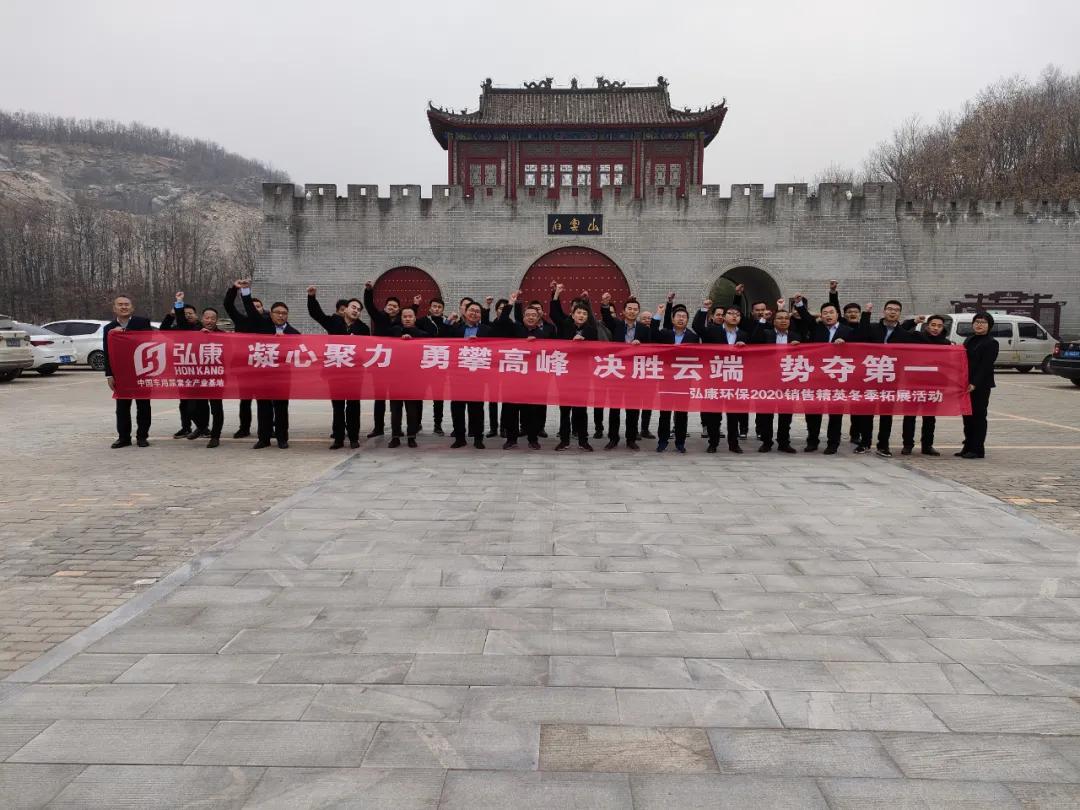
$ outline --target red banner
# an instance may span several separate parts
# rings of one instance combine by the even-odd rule
[[[677,345],[502,339],[443,340],[313,335],[265,335],[187,332],[111,332],[109,350],[117,398],[280,399],[397,399],[483,401],[662,410],[821,413],[955,415],[969,412],[966,353],[960,346],[845,344],[756,345],[741,347],[709,344]]]

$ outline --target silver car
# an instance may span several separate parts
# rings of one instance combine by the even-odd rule
[[[50,375],[63,366],[73,366],[76,362],[76,352],[74,340],[33,324],[19,322],[15,322],[15,328],[25,331],[30,337],[30,342],[34,360],[32,370],[43,376]]]
[[[0,314],[0,382],[8,382],[19,376],[23,370],[33,366],[33,356],[29,336],[25,331],[15,328],[15,322],[8,316]]]

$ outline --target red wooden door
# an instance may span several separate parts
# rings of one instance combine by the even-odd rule
[[[396,296],[403,306],[411,303],[414,296],[418,294],[422,296],[423,302],[419,315],[423,316],[427,311],[427,305],[432,297],[441,297],[439,286],[429,274],[417,267],[401,266],[387,271],[378,278],[374,286],[374,298],[377,306],[381,309],[389,296]]]
[[[554,281],[563,283],[566,288],[561,298],[564,310],[568,309],[570,302],[584,290],[589,292],[595,315],[599,316],[599,305],[602,294],[608,291],[612,296],[618,311],[630,292],[625,276],[615,262],[600,252],[587,248],[563,247],[546,254],[534,263],[526,273],[521,283],[525,302],[537,299],[543,302],[546,313],[551,295],[550,285]]]

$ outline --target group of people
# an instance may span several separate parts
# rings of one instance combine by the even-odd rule
[[[732,302],[725,305],[705,299],[693,314],[671,294],[653,312],[643,311],[637,298],[628,297],[618,312],[610,294],[601,296],[598,319],[587,291],[566,303],[564,284],[552,283],[550,301],[523,301],[520,290],[501,300],[462,298],[455,313],[446,314],[445,302],[436,297],[424,303],[420,295],[404,304],[393,295],[377,308],[372,283],[366,283],[362,298],[338,299],[333,315],[323,311],[314,285],[307,289],[307,314],[330,335],[372,335],[389,338],[498,338],[580,340],[636,344],[796,345],[800,343],[914,343],[949,346],[942,315],[902,320],[902,304],[896,300],[886,301],[880,319],[872,319],[872,304],[839,304],[839,284],[832,280],[827,301],[812,312],[804,295],[772,302],[756,300],[744,311],[744,287],[737,284]],[[540,438],[546,438],[547,406],[455,400],[450,403],[452,446],[484,448],[484,439],[500,436],[509,451],[524,437],[530,449],[541,449]],[[973,334],[966,339],[971,415],[964,417],[964,444],[957,456],[972,459],[985,457],[986,415],[999,345],[990,333],[994,317],[981,311],[973,319]],[[607,438],[604,450],[615,450],[623,440],[628,449],[638,451],[640,439],[655,439],[660,453],[673,442],[676,452],[686,453],[688,412],[660,411],[656,436],[650,432],[652,411],[608,409],[606,434],[603,408],[593,408],[593,439]],[[240,279],[228,289],[223,303],[236,331],[270,335],[300,333],[289,322],[289,307],[276,301],[268,309],[252,292],[249,279]],[[209,438],[208,447],[219,446],[224,417],[221,400],[180,400],[181,426],[173,438]],[[715,453],[724,437],[730,452],[743,453],[740,441],[749,435],[749,413],[701,412],[702,436],[708,440],[706,452]],[[289,401],[258,400],[256,449],[289,446]],[[880,414],[875,442],[873,415],[850,415],[848,434],[857,454],[870,452],[872,444],[878,456],[891,457],[893,416]],[[759,452],[794,453],[791,413],[756,413],[754,423]],[[390,447],[416,447],[424,410],[421,400],[390,401]],[[217,309],[208,306],[200,312],[178,291],[172,312],[161,321],[161,329],[219,332]],[[360,446],[360,401],[332,400],[331,450]],[[559,406],[558,452],[569,448],[572,440],[584,451],[592,451],[587,407]],[[112,387],[112,371],[108,356],[108,334],[113,330],[151,330],[150,320],[135,315],[131,297],[120,295],[113,302],[114,320],[105,327],[105,374]],[[131,400],[116,401],[118,439],[113,448],[131,446]],[[837,454],[843,435],[843,413],[827,414],[824,454]],[[136,442],[146,447],[150,425],[149,400],[136,400]],[[926,415],[917,434],[923,455],[941,455],[934,447],[936,419]],[[822,414],[806,414],[806,452],[816,452],[821,444]],[[902,455],[912,454],[916,445],[917,416],[902,417]],[[386,435],[386,401],[375,400],[370,439]],[[252,401],[241,400],[236,440],[251,435]],[[433,401],[433,434],[443,436],[444,402]],[[370,327],[360,319],[366,308]]]

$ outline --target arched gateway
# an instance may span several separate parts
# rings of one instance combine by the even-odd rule
[[[564,309],[568,307],[570,301],[584,290],[589,291],[594,308],[598,314],[601,295],[605,292],[610,292],[617,307],[630,295],[629,286],[620,268],[609,258],[598,251],[586,248],[566,247],[549,252],[533,263],[522,280],[520,287],[524,294],[524,301],[541,300],[546,308],[551,296],[550,286],[553,281],[563,283],[566,289],[562,297]]]
[[[381,309],[389,296],[395,296],[400,300],[402,305],[410,304],[415,295],[421,295],[424,302],[420,315],[425,314],[427,303],[434,297],[441,297],[441,292],[437,282],[426,272],[413,266],[399,266],[386,271],[376,280],[373,291],[376,305]],[[454,307],[448,311],[455,311]]]
[[[718,304],[727,304],[732,300],[737,283],[745,285],[743,300],[744,307],[748,310],[753,301],[762,300],[767,302],[770,309],[775,309],[775,303],[782,293],[779,286],[769,273],[755,266],[746,265],[729,269],[711,285],[708,297]]]

